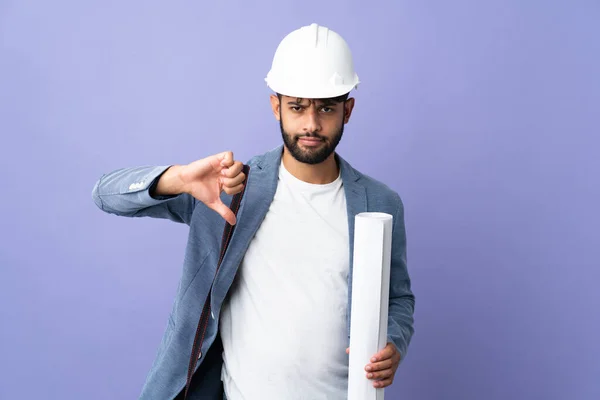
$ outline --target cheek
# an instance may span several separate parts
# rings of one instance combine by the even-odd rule
[[[343,120],[342,120],[341,116],[336,116],[332,117],[322,118],[321,123],[322,130],[324,134],[326,134],[329,136],[334,134],[340,129],[343,124]]]
[[[286,131],[290,134],[296,134],[302,131],[302,119],[295,116],[287,116],[282,119],[283,126]]]

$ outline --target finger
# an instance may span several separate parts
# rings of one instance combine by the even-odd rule
[[[230,195],[234,195],[242,191],[244,187],[244,184],[240,184],[234,187],[225,187],[223,188],[224,192]]]
[[[388,345],[383,349],[372,357],[371,362],[375,362],[390,358],[396,353],[396,348],[394,344],[390,343],[388,343]]]
[[[378,371],[385,370],[393,367],[394,363],[393,359],[388,359],[375,363],[371,363],[367,365],[366,364],[365,370],[369,372],[373,372]]]
[[[221,178],[221,181],[224,187],[229,187],[229,188],[237,186],[243,183],[246,177],[244,173],[239,173],[238,175],[232,178],[224,178],[226,177]]]
[[[233,153],[234,152],[228,151],[220,154],[221,162],[221,166],[228,168],[228,167],[232,166],[234,162],[233,157]]]
[[[240,161],[236,161],[232,166],[227,168],[223,168],[221,171],[221,175],[224,177],[228,178],[232,178],[242,173],[243,167],[243,163]]]
[[[231,166],[227,167],[225,167],[221,170],[221,174],[225,177],[232,178],[240,174],[243,168],[243,163],[240,161],[235,161]]]
[[[350,352],[350,348],[348,348],[350,347],[346,348],[346,353],[349,354]]]
[[[383,388],[391,385],[393,381],[394,380],[390,378],[382,380],[373,382],[373,386],[376,388]]]
[[[231,225],[235,225],[236,221],[236,218],[233,212],[219,199],[213,203],[208,206],[219,214]]]
[[[378,380],[387,379],[393,376],[393,374],[394,374],[392,369],[387,369],[377,372],[370,372],[366,374],[367,378],[373,380]]]

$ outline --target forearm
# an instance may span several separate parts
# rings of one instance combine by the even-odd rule
[[[388,321],[388,340],[394,343],[400,352],[403,359],[408,350],[414,331],[414,315],[415,300],[414,296],[408,287],[408,282],[402,290],[403,295],[397,297],[391,298],[389,302]]]
[[[415,297],[411,289],[411,280],[407,266],[407,248],[406,231],[404,221],[404,208],[401,200],[398,196],[398,204],[394,219],[392,262],[390,274],[390,289],[388,319],[388,339],[394,343],[400,352],[403,359],[408,350],[409,345],[414,332],[414,319]]]
[[[196,203],[193,197],[184,193],[176,194],[179,190],[177,182],[177,167],[169,175],[165,174],[172,166],[156,166],[154,167],[139,167],[119,169],[103,175],[95,184],[92,193],[92,197],[96,205],[105,212],[119,216],[134,217],[141,217],[145,216],[157,218],[165,218],[184,223],[189,223]],[[154,186],[153,195],[149,191]],[[162,177],[166,178],[161,184]]]

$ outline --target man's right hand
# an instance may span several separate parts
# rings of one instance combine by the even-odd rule
[[[245,175],[242,171],[243,163],[239,161],[234,161],[233,153],[229,151],[207,157],[182,166],[172,166],[162,175],[157,184],[154,194],[159,195],[174,195],[184,193],[188,193],[222,216],[230,225],[235,225],[236,218],[232,211],[220,200],[221,191],[231,195],[241,192],[244,186]]]

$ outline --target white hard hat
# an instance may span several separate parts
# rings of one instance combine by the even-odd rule
[[[355,72],[351,52],[345,40],[337,33],[327,28],[314,23],[309,26],[302,27],[288,34],[280,43],[275,53],[271,68],[265,80],[270,88],[277,93],[291,97],[308,98],[327,98],[336,97],[348,93],[358,86],[359,78]]]

